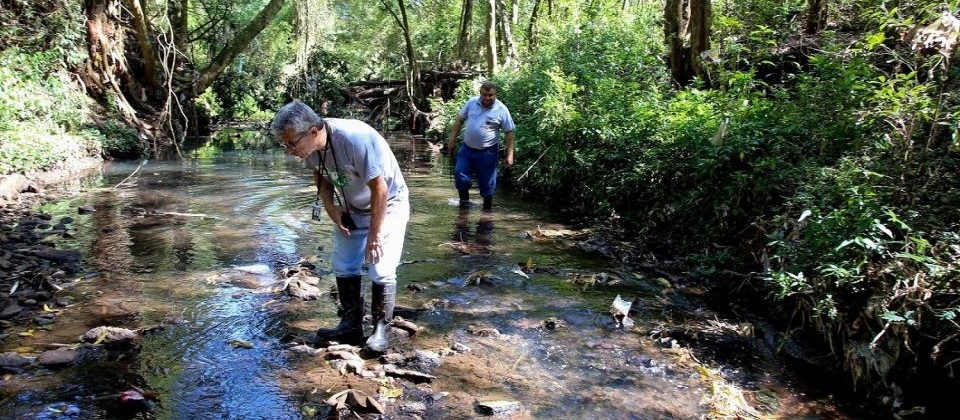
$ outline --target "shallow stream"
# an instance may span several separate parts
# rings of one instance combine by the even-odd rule
[[[92,327],[108,325],[134,329],[157,325],[166,327],[142,338],[137,353],[107,354],[62,370],[33,369],[23,374],[7,375],[0,385],[0,418],[307,418],[324,412],[323,399],[362,379],[323,371],[326,361],[290,354],[286,340],[336,323],[336,307],[328,294],[334,278],[322,275],[320,300],[292,301],[275,290],[282,270],[305,259],[326,272],[332,223],[309,220],[314,197],[310,172],[257,132],[224,132],[187,151],[184,158],[149,162],[112,162],[99,174],[73,185],[75,196],[42,207],[57,220],[71,216],[70,237],[57,240],[56,247],[82,250],[87,272],[57,294],[74,300],[47,329],[35,328],[30,337],[9,336],[2,351],[36,352],[72,342]],[[826,395],[804,395],[773,359],[760,362],[741,357],[719,364],[689,358],[694,353],[650,337],[650,331],[673,323],[667,307],[669,281],[651,272],[631,272],[602,256],[582,250],[570,236],[537,237],[566,229],[538,199],[498,193],[493,213],[457,209],[448,161],[423,139],[395,134],[389,141],[403,168],[411,194],[412,214],[399,274],[398,305],[421,310],[414,321],[423,328],[414,341],[396,343],[399,350],[443,350],[458,342],[472,351],[444,356],[442,365],[430,371],[438,378],[427,384],[393,383],[405,392],[386,406],[422,401],[424,418],[480,417],[475,402],[493,400],[520,402],[514,418],[698,418],[716,413],[720,383],[753,396],[750,401],[769,401],[757,412],[811,418],[843,418]],[[615,328],[609,312],[616,295],[637,300],[636,331]],[[137,389],[150,395],[149,412],[134,410],[119,400],[120,392]],[[76,214],[81,206],[92,206],[94,213]],[[237,340],[252,344],[252,349],[236,345]]]

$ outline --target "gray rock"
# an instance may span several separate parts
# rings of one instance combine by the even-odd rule
[[[31,359],[14,352],[8,352],[0,354],[0,366],[9,367],[21,367],[32,363]]]
[[[74,363],[78,354],[75,350],[65,349],[57,349],[43,352],[37,357],[36,362],[45,367],[51,368],[68,366]]]
[[[457,342],[457,343],[452,344],[451,349],[459,353],[467,353],[473,350],[469,347],[461,343]]]
[[[485,415],[506,415],[514,412],[520,408],[520,403],[516,401],[495,400],[493,401],[488,401],[478,402],[476,408],[479,413]]]
[[[404,414],[409,415],[414,415],[421,416],[426,414],[426,405],[421,402],[410,402],[403,404],[399,407],[399,411]]]
[[[419,350],[415,350],[414,355],[407,361],[407,365],[422,370],[428,370],[436,368],[442,364],[442,360],[439,354],[433,351]]]
[[[131,330],[117,327],[100,326],[92,329],[85,333],[81,338],[82,342],[93,343],[99,342],[108,348],[115,349],[124,349],[129,348],[138,337],[137,333]]]
[[[14,317],[22,312],[23,308],[16,303],[11,303],[0,312],[0,319],[9,319]]]
[[[319,288],[304,281],[299,279],[290,281],[286,290],[289,295],[293,297],[305,300],[317,300],[322,294]]]

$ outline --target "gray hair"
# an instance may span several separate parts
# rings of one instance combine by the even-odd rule
[[[270,134],[277,139],[284,131],[291,130],[299,134],[307,132],[310,128],[315,126],[320,127],[323,123],[323,119],[317,115],[313,109],[301,101],[296,100],[283,106],[277,113],[270,125]]]

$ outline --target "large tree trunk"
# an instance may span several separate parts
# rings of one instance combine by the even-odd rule
[[[806,25],[806,33],[812,35],[818,33],[826,27],[827,19],[827,0],[808,0],[808,13]]]
[[[458,59],[463,60],[467,57],[467,48],[469,47],[471,40],[471,31],[474,0],[463,0],[457,48]]]
[[[88,46],[88,56],[82,76],[89,94],[104,103],[110,103],[117,108],[123,119],[145,137],[153,140],[151,153],[157,157],[178,148],[178,141],[185,135],[190,104],[179,102],[185,97],[189,100],[208,87],[212,82],[268,23],[277,14],[284,0],[272,0],[217,56],[206,70],[195,80],[191,72],[188,76],[171,74],[175,63],[181,63],[187,58],[181,55],[174,57],[170,49],[164,49],[160,58],[155,41],[158,37],[149,23],[143,0],[84,0]],[[184,31],[178,35],[167,33],[165,38],[188,45],[186,30],[186,10],[180,8],[171,24],[171,31]],[[190,80],[182,81],[183,92],[175,92],[171,82],[185,78]],[[189,0],[174,0],[178,6],[186,9]],[[127,35],[135,38],[136,43],[127,47]],[[167,77],[161,77],[160,66],[165,66]],[[135,61],[143,66],[131,66]],[[173,45],[160,45],[165,48]]]
[[[270,2],[230,41],[201,73],[196,82],[196,92],[202,92],[213,83],[213,82],[233,61],[248,45],[272,20],[280,10],[285,0],[270,0]]]
[[[684,86],[689,80],[689,72],[686,68],[687,61],[684,46],[684,38],[686,34],[683,27],[684,17],[684,6],[686,2],[683,0],[666,0],[664,11],[664,37],[666,44],[671,77],[674,83],[680,86]]]
[[[86,20],[88,56],[82,76],[88,91],[92,96],[104,102],[114,102],[121,115],[129,125],[148,135],[154,134],[150,125],[143,122],[138,118],[136,110],[131,106],[125,92],[143,92],[136,80],[129,72],[125,51],[125,30],[121,24],[122,7],[119,0],[86,0],[84,5]]]
[[[489,12],[487,16],[486,34],[487,62],[488,77],[493,77],[498,71],[497,47],[496,14],[496,0],[488,0]]]
[[[508,68],[517,65],[517,53],[515,44],[511,29],[510,21],[506,13],[506,4],[504,0],[497,0],[498,14],[500,35],[504,48],[504,54],[505,58],[504,62],[504,66]]]
[[[168,17],[170,21],[174,46],[184,58],[190,57],[189,22],[189,0],[170,0],[168,3]]]
[[[519,0],[512,0],[511,15],[511,24],[515,26],[519,23]]]
[[[710,47],[710,35],[712,23],[712,7],[711,0],[691,0],[690,13],[690,62],[694,75],[706,83],[710,83],[709,73],[706,68],[705,59],[705,55],[709,55]]]
[[[142,71],[147,87],[153,89],[157,87],[157,61],[155,51],[150,41],[150,36],[151,32],[148,20],[144,13],[140,0],[124,0],[129,11],[133,18],[134,28],[139,49],[141,54],[143,67]]]

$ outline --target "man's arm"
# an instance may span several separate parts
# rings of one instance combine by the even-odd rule
[[[373,264],[377,263],[383,253],[379,238],[379,233],[387,211],[387,198],[388,187],[382,175],[370,180],[367,184],[371,192],[371,222],[367,238],[367,243],[365,253],[365,258],[367,262]]]
[[[314,179],[317,186],[319,195],[325,210],[328,216],[347,236],[351,231],[342,225],[341,216],[342,206],[337,206],[334,200],[333,187],[331,183],[321,176],[319,171],[314,171]]]
[[[507,152],[506,159],[506,163],[508,167],[513,167],[514,163],[514,149],[515,139],[514,132],[510,131],[505,134],[506,140],[506,146]]]
[[[448,143],[447,148],[451,156],[453,155],[457,137],[462,127],[464,120],[462,116],[458,115],[453,126]]]

